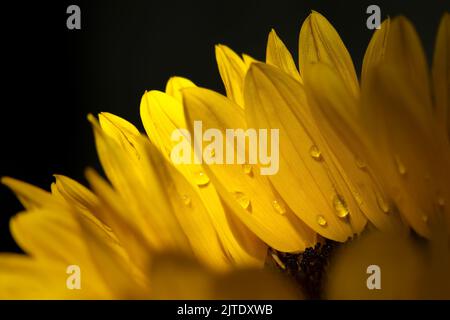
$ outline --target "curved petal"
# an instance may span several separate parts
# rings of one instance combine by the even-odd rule
[[[427,63],[424,51],[419,37],[410,21],[402,15],[393,19],[391,25],[386,45],[385,58],[385,63],[390,65],[401,78],[408,82],[408,85],[412,88],[411,93],[419,102],[423,111],[430,113],[432,109],[431,100],[430,84]]]
[[[216,45],[215,50],[217,63],[221,77],[225,87],[226,91],[228,97],[240,106],[243,107],[244,105],[243,95],[242,91],[244,78],[247,68],[243,60],[231,49],[224,45]]]
[[[345,46],[337,32],[324,16],[317,12],[313,11],[304,22],[301,28],[299,40],[299,66],[302,77],[305,70],[310,63],[321,62],[327,64],[334,69],[338,73],[342,80],[354,96],[359,96],[359,84],[352,60]]]
[[[315,234],[300,221],[293,214],[278,196],[265,176],[260,174],[258,165],[251,166],[233,163],[221,164],[210,164],[204,167],[224,201],[244,224],[266,243],[278,250],[287,252],[300,251],[311,245],[316,241]],[[246,130],[246,125],[243,110],[230,100],[212,91],[201,88],[191,88],[183,91],[184,103],[191,132],[193,132],[193,122],[199,120],[202,124],[204,130],[211,129],[219,130],[225,138],[226,129],[239,129]],[[245,152],[242,148],[238,151],[238,147],[235,143],[234,152]],[[194,143],[199,147],[198,141]]]
[[[291,54],[282,41],[278,36],[273,28],[269,34],[267,45],[266,54],[266,63],[275,66],[279,68],[291,76],[297,81],[302,82],[302,80],[293,59]]]
[[[197,86],[190,80],[186,78],[180,77],[171,77],[166,84],[165,93],[173,97],[180,102],[182,102],[182,97],[181,90],[185,88],[193,87]]]
[[[66,276],[65,272],[65,268],[70,265],[78,265],[83,272],[84,283],[94,290],[98,293],[105,291],[106,286],[102,279],[97,272],[90,255],[87,247],[83,240],[83,234],[81,230],[76,215],[61,208],[59,210],[41,209],[18,214],[11,219],[10,226],[12,235],[22,249],[36,259],[52,260],[65,266],[60,272]],[[64,281],[61,285],[65,285]]]
[[[389,36],[390,23],[390,19],[388,18],[380,25],[380,29],[376,30],[373,35],[366,50],[363,61],[362,69],[361,82],[365,82],[368,74],[372,68],[376,67],[378,64],[383,62],[386,53],[387,39]]]
[[[191,163],[173,163],[177,169],[190,183],[197,196],[199,196],[207,211],[222,243],[224,249],[233,260],[239,265],[257,265],[261,266],[265,258],[265,247],[254,235],[231,216],[223,206],[214,186],[209,180],[207,175],[200,164]],[[141,108],[141,115],[143,123],[152,143],[156,145],[161,151],[168,158],[174,146],[174,142],[171,138],[173,132],[186,127],[183,108],[180,102],[161,92],[155,91],[151,91],[146,93],[142,99]],[[191,150],[190,137],[183,137],[184,141],[189,140],[189,150]]]
[[[376,174],[368,162],[370,158],[367,151],[369,142],[362,128],[359,102],[352,96],[333,69],[324,64],[319,63],[310,67],[305,74],[305,86],[312,112],[320,129],[326,138],[328,145],[339,162],[343,171],[343,175],[348,177],[348,182],[352,189],[361,209],[368,219],[378,228],[385,231],[390,230],[396,230],[400,222],[395,212],[387,207],[387,197],[384,192]]]
[[[433,81],[434,97],[437,121],[447,135],[448,140],[450,143],[450,61],[450,13],[445,13],[441,20],[436,40],[433,60],[432,77]]]

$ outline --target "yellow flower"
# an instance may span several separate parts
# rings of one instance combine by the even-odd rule
[[[356,84],[348,85],[348,72],[343,72],[342,65],[334,64],[333,60],[304,62],[306,91],[317,121],[321,120],[321,125],[337,155],[352,154],[364,163],[364,169],[376,182],[374,186],[381,187],[390,204],[389,212],[375,216],[376,210],[363,210],[371,221],[380,229],[384,229],[386,218],[392,215],[394,210],[398,210],[402,219],[419,234],[425,237],[430,237],[429,222],[435,215],[443,216],[443,221],[450,228],[450,214],[448,205],[450,198],[449,170],[450,160],[448,109],[448,96],[449,84],[448,73],[443,71],[449,69],[449,57],[447,48],[449,41],[449,16],[447,12],[443,18],[438,32],[432,73],[433,85],[430,84],[429,75],[424,53],[418,37],[409,21],[403,17],[384,22],[380,30],[376,32],[370,43],[364,58],[361,91],[355,90]],[[352,163],[344,161],[340,162],[345,166]],[[385,200],[378,202],[384,207]],[[355,177],[352,181],[360,182]],[[352,173],[351,167],[347,172]]]
[[[332,269],[327,292],[329,297],[340,297],[336,292],[349,273],[341,271],[354,261],[359,265],[366,263],[364,250],[386,245],[387,253],[373,251],[395,279],[395,246],[389,247],[388,242],[397,241],[404,257],[404,266],[411,264],[410,275],[433,269],[442,275],[442,268],[433,263],[429,270],[423,267],[423,257],[412,247],[404,229],[410,227],[421,236],[430,237],[439,233],[446,242],[449,232],[432,232],[430,222],[450,227],[450,197],[450,122],[448,104],[449,82],[449,15],[445,14],[439,29],[430,84],[423,50],[411,24],[403,17],[385,21],[373,37],[366,51],[360,85],[348,51],[336,31],[322,15],[314,11],[302,25],[299,42],[299,70],[285,45],[273,30],[269,33],[265,64],[245,55],[241,57],[224,45],[216,45],[216,58],[227,96],[197,86],[188,79],[173,77],[168,81],[165,92],[153,90],[143,94],[140,110],[146,136],[125,120],[109,113],[99,113],[99,119],[89,116],[94,132],[98,155],[107,180],[91,169],[85,171],[91,190],[64,176],[57,176],[50,193],[10,178],[1,180],[16,193],[26,209],[11,220],[11,233],[28,256],[0,254],[0,296],[10,298],[297,298],[299,294],[281,279],[254,269],[263,268],[268,247],[286,253],[298,253],[325,239],[344,242],[365,230],[368,222],[387,235],[368,241],[356,237],[354,253],[342,253]],[[269,176],[260,175],[260,164],[179,164],[171,162],[172,134],[177,129],[193,132],[193,122],[201,120],[204,128],[225,132],[229,128],[279,129],[279,172]],[[68,290],[64,287],[67,265],[79,265],[83,275],[83,290]],[[394,290],[384,297],[402,297],[402,291]],[[35,286],[37,294],[31,296],[27,282]],[[449,249],[445,247],[438,254],[447,259]],[[359,295],[360,282],[352,289]]]

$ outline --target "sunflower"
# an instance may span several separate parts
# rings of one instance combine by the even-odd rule
[[[378,261],[394,281],[403,270],[395,264],[397,255],[404,258],[401,267],[413,266],[400,282],[376,297],[421,298],[448,294],[448,280],[433,288],[437,275],[448,279],[444,271],[449,264],[450,139],[449,96],[449,14],[444,14],[437,36],[431,81],[420,41],[409,21],[403,17],[386,20],[374,34],[365,54],[360,83],[347,49],[331,24],[320,13],[312,12],[301,27],[299,43],[299,70],[285,45],[273,29],[269,34],[265,63],[246,55],[240,56],[224,45],[216,45],[216,59],[227,96],[196,86],[190,79],[170,77],[164,92],[152,90],[142,96],[140,111],[146,135],[126,120],[106,112],[89,118],[93,128],[97,151],[106,179],[90,168],[85,172],[90,189],[65,176],[57,174],[49,192],[11,178],[3,178],[3,183],[13,190],[26,209],[11,219],[11,233],[26,255],[0,254],[0,290],[2,298],[297,298],[302,297],[293,283],[263,268],[269,256],[286,272],[284,257],[294,257],[325,241],[345,243],[334,256],[326,277],[325,296],[331,298],[351,298],[366,297],[365,279],[360,278],[369,260]],[[203,127],[225,132],[227,128],[279,129],[279,173],[267,177],[259,173],[260,164],[179,164],[171,161],[172,133],[179,128],[192,132],[194,121],[202,121]],[[67,290],[65,269],[70,265],[79,266],[83,276],[82,290]],[[416,274],[435,274],[431,278],[424,276],[417,289],[405,290]],[[352,277],[350,270],[357,274],[345,294],[340,294],[346,280]],[[429,293],[425,295],[403,295],[405,291]]]

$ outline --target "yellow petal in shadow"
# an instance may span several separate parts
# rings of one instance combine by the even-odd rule
[[[367,299],[420,299],[422,294],[421,279],[425,272],[422,251],[407,234],[401,233],[395,235],[375,232],[365,235],[337,251],[331,260],[327,275],[327,283],[325,287],[325,294],[327,299],[350,299],[354,300]],[[377,289],[379,283],[381,289]]]
[[[431,112],[432,108],[429,76],[426,58],[420,39],[410,21],[402,15],[393,19],[389,31],[389,36],[387,39],[385,55],[385,63],[394,69],[398,76],[402,78],[408,85],[412,89],[410,93],[420,104],[420,109],[426,112]]]
[[[444,13],[439,26],[434,52],[432,74],[434,99],[437,121],[439,125],[447,135],[448,141],[450,141],[450,60],[450,13]]]
[[[371,140],[369,146],[372,157],[370,161],[375,171],[382,181],[385,189],[395,202],[401,213],[416,232],[425,237],[429,236],[428,218],[435,213],[441,198],[448,199],[448,164],[450,163],[448,151],[440,148],[439,141],[431,112],[417,97],[409,82],[405,82],[404,75],[394,66],[387,64],[374,69],[371,73],[362,90],[362,119],[367,138]]]
[[[362,126],[359,102],[351,94],[334,71],[325,64],[317,63],[309,68],[305,75],[305,86],[312,113],[329,146],[340,165],[340,170],[348,183],[351,187],[361,209],[366,216],[378,229],[394,231],[399,226],[400,221],[395,213],[387,208],[387,197],[378,176],[369,163],[368,144],[372,143],[365,136]]]
[[[209,270],[194,260],[178,255],[166,255],[159,256],[151,267],[151,276],[153,287],[152,298],[161,299],[190,300],[235,299],[239,300],[246,299],[299,299],[303,296],[293,287],[291,283],[277,274],[273,274],[268,271],[251,269],[235,270],[225,274],[219,274]]]
[[[387,39],[389,36],[390,23],[390,19],[388,18],[380,25],[380,29],[376,30],[373,35],[366,50],[363,61],[362,70],[361,81],[364,83],[368,73],[374,67],[383,62],[386,53]]]

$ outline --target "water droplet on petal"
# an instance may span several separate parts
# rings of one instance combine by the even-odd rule
[[[378,195],[377,196],[377,203],[379,207],[384,213],[388,213],[389,211],[389,206],[388,204],[382,196]]]
[[[187,195],[182,195],[181,197],[184,204],[185,205],[189,207],[191,206],[192,202],[191,198]]]
[[[210,181],[209,177],[202,171],[199,171],[194,174],[194,180],[197,185],[201,187],[204,186],[208,185]]]
[[[253,169],[251,164],[244,164],[242,165],[244,173],[248,175],[252,175],[252,169]]]
[[[322,215],[317,215],[317,216],[316,220],[319,225],[323,227],[325,227],[327,225],[327,221],[325,219]]]
[[[235,199],[239,204],[241,207],[247,210],[249,208],[250,204],[250,200],[247,195],[246,196],[243,192],[237,191],[233,192],[232,193]]]
[[[424,223],[428,223],[428,216],[426,215],[422,215],[422,217],[421,218]]]
[[[364,203],[362,202],[364,202],[359,192],[357,191],[353,191],[352,193],[359,207],[360,206]]]
[[[310,149],[310,154],[312,158],[318,161],[322,160],[322,157],[321,152],[316,145],[312,145]]]
[[[440,207],[444,207],[446,203],[445,204],[445,199],[443,197],[439,196],[437,200],[437,202]]]
[[[349,212],[349,211],[346,204],[344,199],[339,195],[336,195],[333,200],[333,205],[337,216],[341,218],[344,218],[348,216]]]
[[[355,159],[357,167],[360,169],[364,169],[368,166],[366,164],[361,158],[357,157]]]
[[[272,205],[276,212],[282,215],[284,215],[286,212],[286,207],[281,203],[278,200],[274,200],[272,203]]]
[[[402,176],[406,174],[406,168],[405,166],[398,156],[395,156],[396,166],[397,164],[397,169],[400,175],[402,175]]]

